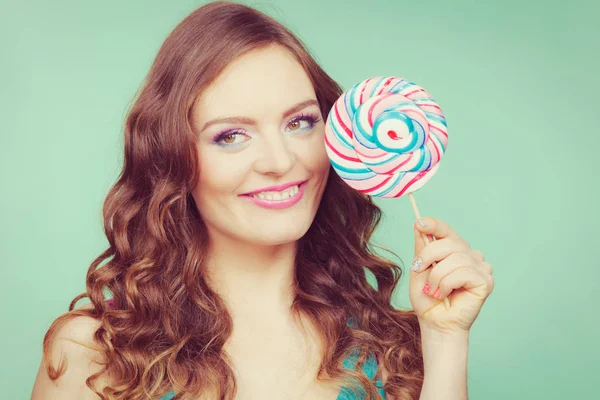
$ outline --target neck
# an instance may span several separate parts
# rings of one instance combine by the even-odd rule
[[[245,243],[229,238],[220,237],[218,241],[212,239],[206,264],[207,281],[213,290],[221,296],[226,303],[233,318],[238,319],[256,318],[262,315],[285,315],[289,314],[295,291],[294,269],[296,246],[295,242],[272,246],[265,246],[249,243]]]

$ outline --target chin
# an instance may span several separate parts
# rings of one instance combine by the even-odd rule
[[[272,227],[261,229],[249,238],[249,241],[262,245],[280,245],[295,242],[301,239],[308,230],[308,225],[305,230],[300,226],[282,226],[279,228]]]

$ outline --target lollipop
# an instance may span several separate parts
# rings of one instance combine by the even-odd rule
[[[327,154],[334,170],[348,185],[362,193],[373,196],[387,198],[396,198],[407,194],[412,204],[416,217],[421,218],[412,193],[426,184],[438,170],[440,160],[447,148],[448,138],[446,122],[443,112],[431,95],[421,87],[400,77],[374,77],[361,82],[344,92],[334,104],[329,114],[325,128],[325,141]],[[429,243],[428,236],[424,235],[425,244]],[[444,303],[449,307],[449,302],[447,296]]]

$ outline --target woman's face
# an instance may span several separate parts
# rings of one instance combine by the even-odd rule
[[[199,211],[207,226],[211,238],[224,237],[259,245],[276,245],[295,241],[304,235],[313,221],[327,181],[329,166],[324,144],[324,123],[312,84],[303,68],[288,51],[278,45],[248,52],[231,63],[197,99],[192,112],[192,126],[198,135],[199,177],[193,196]]]

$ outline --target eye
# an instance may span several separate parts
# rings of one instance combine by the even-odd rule
[[[289,131],[307,130],[312,129],[317,122],[321,120],[315,115],[302,115],[292,119],[288,124]],[[303,123],[305,123],[303,127]]]
[[[231,144],[235,143],[235,138],[239,135],[234,133],[232,134],[228,134],[221,139],[224,142],[222,143]]]
[[[302,122],[306,122],[308,125],[308,121],[304,120],[297,119],[292,121],[291,121],[289,125],[288,125],[291,129],[292,131],[295,130],[301,129],[302,125]]]
[[[220,146],[224,147],[236,145],[243,143],[245,140],[236,140],[236,139],[243,136],[248,136],[242,131],[229,131],[223,133],[219,135],[214,139],[214,143]]]

